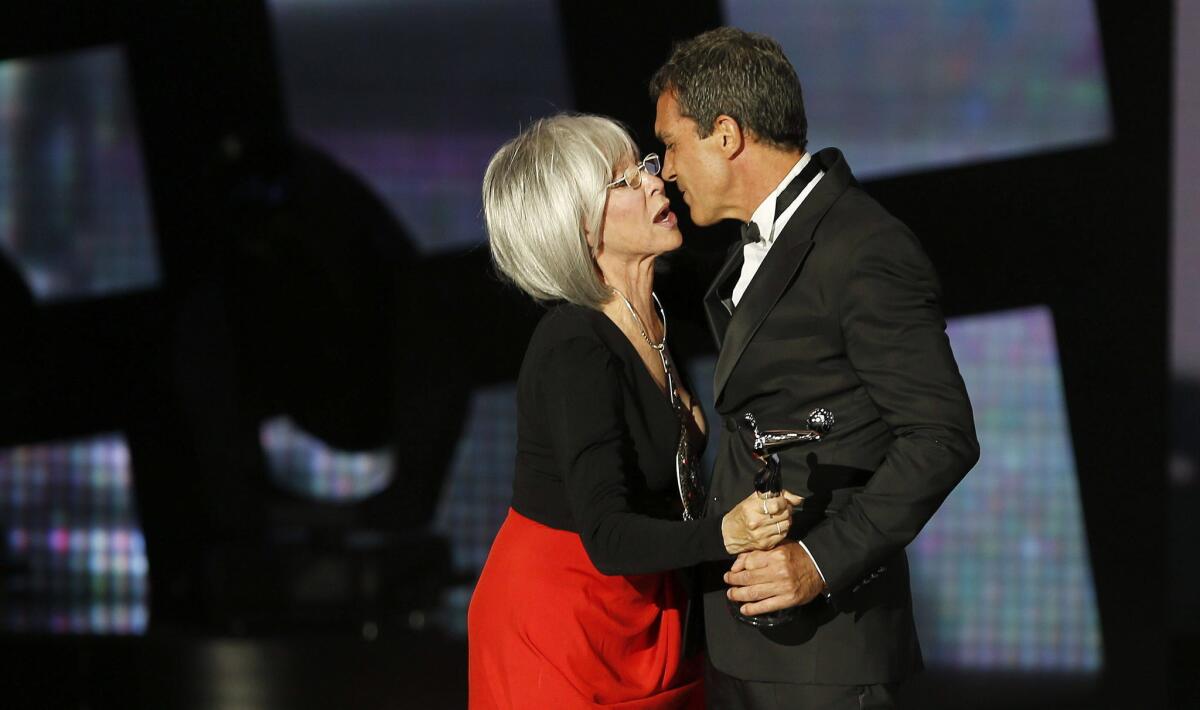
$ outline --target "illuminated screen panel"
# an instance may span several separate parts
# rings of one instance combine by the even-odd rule
[[[67,633],[142,633],[147,623],[147,561],[144,542],[134,512],[129,454],[122,437],[107,434],[89,439],[22,446],[0,451],[0,525],[5,539],[0,564],[4,568],[3,625],[8,631]]]
[[[1176,633],[1200,634],[1200,574],[1195,563],[1195,540],[1200,538],[1200,521],[1194,512],[1200,504],[1200,399],[1200,280],[1194,276],[1200,272],[1200,139],[1195,128],[1200,124],[1200,3],[1178,0],[1175,4],[1174,119],[1173,136],[1173,234],[1171,254],[1171,398],[1170,485],[1169,500],[1171,520],[1169,553],[1172,607],[1169,617]]]
[[[348,452],[333,448],[303,430],[286,417],[278,417],[265,422],[260,429],[260,439],[273,480],[287,490],[321,500],[333,502],[351,502],[364,499],[384,489],[391,480],[394,456],[389,450],[365,452]]]
[[[511,502],[517,439],[517,409],[515,384],[507,384],[480,390],[473,395],[465,428],[450,465],[445,489],[434,520],[435,528],[450,540],[456,567],[463,571],[477,572],[484,564],[492,540],[500,528]]]
[[[928,664],[987,670],[1098,672],[1102,662],[1100,629],[1051,314],[1046,308],[1038,308],[955,319],[947,330],[973,405],[981,450],[980,462],[956,489],[910,548],[914,601],[923,650]]]
[[[88,297],[156,285],[160,277],[141,155],[122,52],[114,48],[99,48],[65,54],[0,62],[0,248],[20,269],[35,296],[42,300]]]
[[[796,68],[803,87],[812,147],[839,146],[860,178],[1072,147],[1106,139],[1110,134],[1110,118],[1099,31],[1091,0],[980,0],[972,2],[908,2],[904,0],[811,0],[801,3],[724,0],[728,24],[769,35],[778,40]]]
[[[444,491],[434,518],[434,528],[450,542],[454,567],[459,571],[474,577],[483,567],[492,543],[504,520],[511,503],[516,451],[517,429],[516,385],[511,383],[479,390],[473,395],[466,424],[450,466]],[[442,626],[451,634],[466,637],[466,617],[473,584],[447,589],[441,614]]]
[[[1172,313],[1172,369],[1178,382],[1186,381],[1195,389],[1200,381],[1200,280],[1194,277],[1200,270],[1200,137],[1195,129],[1200,123],[1200,3],[1177,2],[1176,21],[1175,100],[1173,138],[1174,155],[1173,170]],[[1196,451],[1193,445],[1193,458],[1177,478],[1184,483],[1195,483],[1200,477],[1200,459],[1194,458]],[[1191,436],[1192,442],[1180,441],[1174,442],[1181,448],[1196,441]]]
[[[552,0],[341,0],[270,0],[289,111],[295,130],[361,176],[405,224],[420,249],[427,252],[477,244],[483,240],[481,185],[488,158],[506,141],[534,119],[571,107],[556,3]]]
[[[923,648],[929,664],[987,670],[1096,671],[1102,662],[1099,627],[1050,315],[1043,308],[953,320],[948,331],[975,409],[983,457],[910,548],[914,598]],[[128,453],[119,437],[107,436],[90,440],[20,447],[0,452],[0,520],[3,524],[5,585],[4,625],[11,630],[68,632],[141,632],[146,624],[146,556],[132,508]],[[456,568],[469,574],[479,571],[510,503],[516,438],[516,388],[510,384],[476,391],[433,525],[451,541]],[[386,454],[348,454],[330,449],[282,418],[264,424],[262,438],[276,480],[290,489],[327,499],[350,500],[364,497],[386,485],[391,464]],[[464,633],[470,586],[448,590],[441,620],[451,632]],[[712,358],[689,363],[696,395],[711,402]]]

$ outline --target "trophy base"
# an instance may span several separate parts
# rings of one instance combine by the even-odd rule
[[[795,610],[790,608],[753,616],[744,615],[739,610],[741,603],[727,600],[728,607],[734,618],[743,623],[759,628],[772,628],[792,621],[795,615]]]

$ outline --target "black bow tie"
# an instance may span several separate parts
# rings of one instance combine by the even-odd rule
[[[785,187],[776,200],[775,213],[776,221],[796,199],[808,184],[817,176],[821,169],[814,156],[811,156],[809,162],[801,172]],[[759,242],[762,238],[757,224],[752,221],[741,226],[741,244],[746,245]]]
[[[759,242],[761,239],[760,231],[757,223],[752,221],[748,223],[740,226],[742,245],[746,245]]]

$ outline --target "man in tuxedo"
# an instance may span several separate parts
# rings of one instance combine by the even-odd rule
[[[979,457],[970,404],[946,336],[935,272],[915,235],[861,190],[839,150],[806,151],[806,121],[798,76],[775,40],[731,28],[718,28],[679,45],[651,82],[651,97],[657,101],[656,132],[665,145],[662,177],[677,184],[697,225],[736,218],[744,231],[705,297],[705,307],[719,350],[713,393],[724,425],[705,515],[722,515],[751,489],[756,467],[734,429],[743,412],[753,413],[762,429],[803,429],[809,412],[820,406],[832,411],[836,424],[821,441],[780,451],[785,488],[807,497],[795,517],[789,540],[770,551],[742,554],[731,567],[708,569],[704,591],[710,706],[721,708],[830,708],[893,707],[895,686],[922,666],[913,618],[905,548]],[[734,619],[728,599],[749,616],[794,607],[794,619],[771,628],[759,628]]]

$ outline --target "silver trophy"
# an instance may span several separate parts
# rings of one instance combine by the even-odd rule
[[[777,451],[785,447],[806,442],[818,441],[832,430],[834,422],[833,414],[827,409],[819,408],[812,411],[806,419],[807,429],[760,431],[755,416],[751,413],[745,413],[737,423],[737,434],[744,444],[758,468],[754,478],[754,490],[764,500],[780,496],[782,491],[781,463]],[[795,612],[794,607],[755,616],[744,615],[739,610],[742,603],[729,601],[730,610],[738,620],[756,627],[772,627],[791,620]]]

